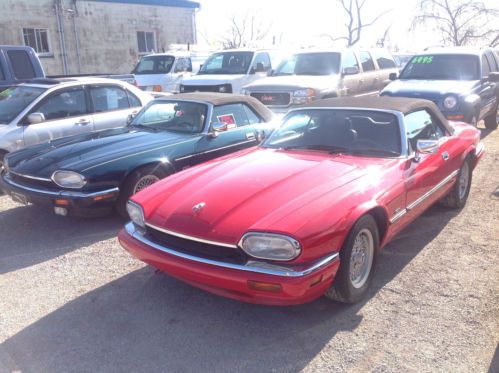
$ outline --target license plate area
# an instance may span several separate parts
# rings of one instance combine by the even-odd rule
[[[20,203],[24,205],[27,205],[28,203],[28,201],[26,196],[15,192],[11,192],[11,199],[15,202]]]

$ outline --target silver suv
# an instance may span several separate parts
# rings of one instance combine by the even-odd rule
[[[0,93],[0,167],[5,154],[28,146],[46,142],[57,138],[112,128],[126,125],[128,116],[137,111],[154,97],[127,83],[115,80],[100,78],[68,78],[59,80],[49,79],[37,79],[8,89]]]
[[[243,88],[242,93],[256,98],[275,112],[283,113],[292,107],[310,102],[317,99],[345,96],[354,96],[376,94],[389,83],[389,74],[398,72],[394,59],[389,52],[383,49],[347,49],[345,50],[311,50],[301,51],[285,58],[270,76],[247,85]]]

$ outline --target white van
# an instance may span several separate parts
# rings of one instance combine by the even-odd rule
[[[204,63],[197,74],[184,79],[180,87],[180,92],[193,92],[197,91],[206,92],[241,93],[242,87],[256,80],[266,77],[273,67],[272,62],[272,51],[265,50],[235,49],[213,53]]]
[[[136,83],[138,87],[145,91],[162,92],[171,92],[178,93],[182,80],[192,75],[193,69],[193,65],[190,54],[176,52],[168,53],[152,54],[142,57],[132,72],[135,77]]]

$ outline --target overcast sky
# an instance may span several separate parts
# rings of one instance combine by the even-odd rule
[[[206,40],[212,44],[217,41],[227,28],[230,18],[233,14],[242,17],[245,13],[257,14],[262,23],[271,27],[267,40],[267,44],[271,44],[273,36],[285,46],[294,47],[316,45],[323,46],[330,41],[320,35],[329,34],[340,37],[343,33],[345,20],[343,11],[335,0],[197,0],[201,5],[201,10],[197,13],[198,39],[198,43],[202,44]],[[363,13],[365,21],[369,21],[381,12],[391,10],[374,25],[365,29],[359,46],[373,46],[389,26],[389,40],[392,47],[397,46],[402,51],[416,51],[430,45],[437,45],[441,43],[439,34],[428,28],[419,27],[416,32],[410,30],[411,23],[416,12],[417,0],[367,0]],[[499,0],[486,0],[489,6],[499,7]]]

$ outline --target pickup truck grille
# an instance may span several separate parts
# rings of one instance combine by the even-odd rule
[[[225,85],[182,85],[182,88],[181,93],[200,92],[220,92],[220,87],[224,86],[228,87],[226,88],[227,90],[223,93],[232,93],[230,89],[229,90],[229,86],[224,84]]]
[[[257,99],[265,105],[270,106],[285,106],[289,105],[290,101],[290,93],[251,93],[251,96]]]
[[[179,237],[165,233],[149,226],[147,226],[146,232],[149,239],[154,242],[160,245],[179,252],[207,259],[222,261],[235,264],[244,264],[248,259],[248,257],[241,249],[214,245],[200,242]]]

